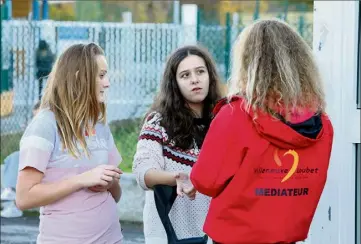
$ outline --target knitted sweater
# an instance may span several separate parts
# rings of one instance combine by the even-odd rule
[[[135,173],[138,184],[146,191],[145,196],[145,204],[143,214],[144,232],[146,244],[168,244],[166,233],[157,212],[154,199],[154,192],[145,185],[144,178],[146,172],[150,169],[156,169],[171,172],[176,172],[181,171],[189,173],[193,165],[196,161],[199,153],[198,147],[194,143],[194,147],[188,150],[183,150],[167,143],[168,139],[166,130],[160,125],[161,117],[159,113],[152,113],[147,118],[140,133],[137,149],[134,159],[133,166],[133,173]],[[194,237],[200,237],[204,235],[203,226],[208,210],[210,202],[210,198],[197,192],[195,200],[190,200],[186,197],[177,197],[169,214],[172,224],[179,239]]]

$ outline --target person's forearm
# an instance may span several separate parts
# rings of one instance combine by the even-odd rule
[[[111,194],[115,201],[115,202],[119,202],[122,192],[119,181],[115,181],[117,182],[114,182],[109,190],[108,190]]]
[[[24,191],[16,190],[16,204],[19,209],[24,210],[47,205],[55,202],[79,190],[83,187],[79,180],[78,176],[75,176],[58,182],[48,183],[40,183],[35,185],[28,190],[22,190]]]
[[[156,185],[165,185],[174,186],[176,185],[175,174],[175,173],[163,171],[163,170],[150,169],[145,173],[144,178],[145,183],[148,188],[151,188]]]

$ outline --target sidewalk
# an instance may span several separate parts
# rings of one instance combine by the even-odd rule
[[[38,233],[38,229],[39,221],[38,217],[21,217],[19,218],[13,218],[9,219],[5,218],[1,218],[1,244],[35,244]],[[124,237],[124,244],[143,244],[144,242],[143,229],[140,225],[122,222],[123,233]]]

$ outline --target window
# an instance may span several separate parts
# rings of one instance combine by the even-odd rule
[[[361,221],[360,223],[361,215],[361,189],[361,144],[359,143],[357,144],[356,145],[356,239],[356,244],[360,244],[361,242]]]

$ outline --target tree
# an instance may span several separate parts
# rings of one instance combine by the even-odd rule
[[[103,12],[101,9],[101,2],[99,1],[92,1],[88,0],[86,1],[76,1],[75,7],[76,11],[76,20],[81,21],[99,21],[103,20]]]
[[[57,4],[51,4],[49,10],[49,15],[50,19],[57,20],[62,21],[60,20],[65,20],[69,21],[71,20],[75,20],[75,13],[74,4],[72,3],[59,3]]]

